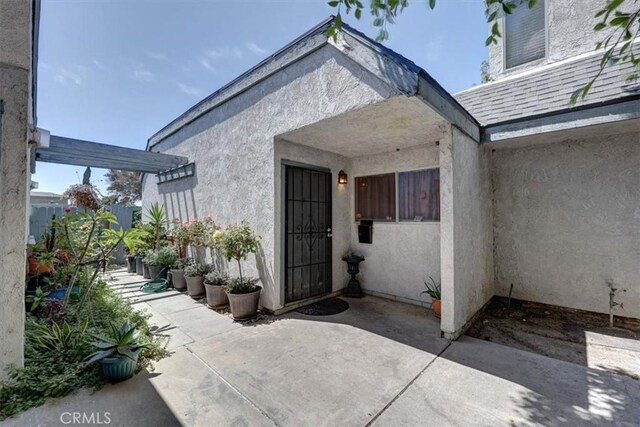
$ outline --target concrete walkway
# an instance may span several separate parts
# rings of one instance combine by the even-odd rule
[[[640,426],[640,382],[627,376],[573,364],[467,337],[452,343],[440,338],[437,322],[420,307],[369,297],[359,300],[348,299],[351,308],[335,316],[310,316],[294,313],[277,317],[266,317],[255,324],[241,325],[182,294],[172,291],[161,294],[147,295],[138,293],[139,277],[117,272],[115,286],[133,306],[150,311],[159,333],[168,335],[172,356],[157,363],[154,373],[139,375],[127,382],[105,388],[93,395],[83,391],[67,398],[54,400],[8,421],[7,425],[65,425],[63,414],[68,412],[109,413],[110,425],[161,426],[169,425],[220,426],[382,426],[427,425],[440,426],[551,425]]]

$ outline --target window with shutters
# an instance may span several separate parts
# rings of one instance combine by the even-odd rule
[[[537,0],[533,8],[529,8],[526,2],[519,3],[512,13],[505,15],[504,45],[505,53],[505,68],[511,68],[537,60],[545,57],[546,53],[545,0]]]

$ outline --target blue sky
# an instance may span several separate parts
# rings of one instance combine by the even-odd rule
[[[315,25],[333,12],[324,0],[143,1],[137,0],[107,1],[71,1],[43,0],[41,17],[38,89],[38,125],[56,135],[142,149],[150,136],[195,103]],[[390,29],[390,38],[385,44],[424,68],[450,92],[455,93],[480,82],[480,63],[488,56],[484,41],[487,31],[482,0],[439,0],[435,11],[427,10],[426,1],[415,1]],[[40,182],[39,191],[62,192],[69,185],[78,182],[85,168],[39,163],[33,180]],[[366,13],[359,22],[349,15],[345,21],[373,38],[377,33]],[[95,169],[91,179],[101,188],[103,170]]]

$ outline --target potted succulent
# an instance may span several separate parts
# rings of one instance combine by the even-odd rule
[[[249,254],[257,251],[259,243],[260,237],[253,232],[246,221],[242,221],[239,226],[228,226],[224,233],[218,230],[213,233],[213,246],[229,261],[235,259],[238,264],[239,278],[231,279],[225,288],[229,301],[230,307],[232,314],[235,319],[244,319],[256,316],[259,305],[260,292],[262,288],[256,284],[257,279],[243,278],[241,261],[246,259]]]
[[[198,298],[205,295],[204,277],[209,271],[209,267],[202,264],[195,263],[185,266],[184,273],[188,295],[193,298]]]
[[[207,303],[210,308],[221,308],[228,305],[229,301],[225,291],[225,288],[229,281],[229,279],[227,275],[217,272],[210,272],[205,277],[204,284],[206,292]]]
[[[434,280],[430,275],[428,282],[424,282],[426,289],[425,291],[421,292],[421,294],[428,294],[431,298],[431,307],[433,311],[435,317],[439,319],[441,318],[441,285]]]
[[[341,259],[347,263],[347,271],[350,277],[345,294],[345,296],[359,298],[363,297],[363,293],[359,282],[356,277],[359,272],[359,264],[365,260],[365,258],[357,254],[353,251],[349,249],[343,255]]]
[[[140,351],[148,345],[136,342],[140,332],[136,330],[127,322],[119,328],[113,324],[111,325],[112,333],[107,337],[91,334],[97,341],[91,343],[98,350],[87,357],[87,364],[97,362],[100,364],[102,373],[105,379],[111,382],[117,382],[125,380],[133,376],[135,372]]]
[[[178,259],[177,251],[174,248],[164,247],[154,251],[145,258],[149,266],[149,272],[152,280],[159,278],[166,279],[169,269],[177,263]]]
[[[177,290],[182,291],[186,289],[186,282],[184,272],[184,266],[185,264],[183,260],[178,260],[175,266],[170,271],[171,276],[171,280],[173,287]]]

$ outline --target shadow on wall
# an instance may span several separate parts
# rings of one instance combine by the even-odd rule
[[[268,265],[263,248],[261,243],[259,243],[255,254],[256,262],[256,266],[259,276],[261,282],[263,287],[263,291],[269,296],[271,301],[279,302],[279,295],[277,294],[273,278]]]
[[[165,183],[157,184],[158,192],[162,197],[164,206],[169,220],[176,218],[181,222],[187,222],[194,218],[198,218],[197,205],[193,189],[198,185],[197,173],[192,176],[183,178]]]

